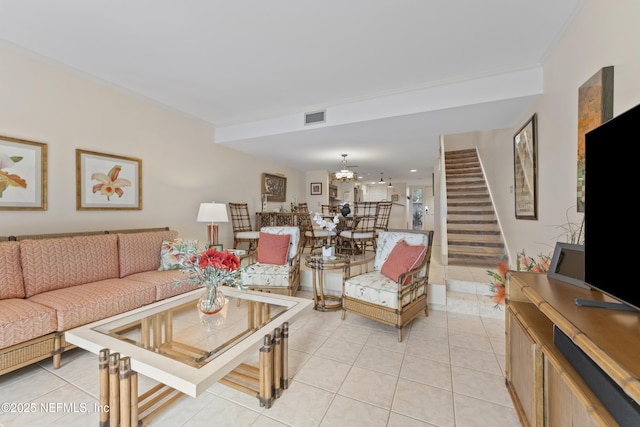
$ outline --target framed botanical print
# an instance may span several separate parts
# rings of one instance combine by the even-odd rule
[[[267,201],[272,202],[284,202],[286,199],[286,177],[264,173],[262,175],[262,181],[261,192],[266,195]]]
[[[514,136],[513,140],[514,154],[514,179],[515,201],[515,215],[517,219],[537,219],[537,118],[535,113]]]
[[[142,210],[141,160],[139,159],[76,149],[76,210]]]
[[[0,136],[0,210],[47,210],[47,144],[19,139]]]

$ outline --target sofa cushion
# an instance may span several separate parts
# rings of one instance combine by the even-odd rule
[[[422,245],[409,246],[405,240],[398,241],[381,268],[381,273],[386,276],[397,282],[400,275],[413,269],[420,265],[426,253],[426,247]],[[409,276],[405,278],[404,283],[406,283],[410,280]]]
[[[260,233],[257,250],[257,260],[259,263],[280,265],[284,265],[287,261],[287,255],[289,250],[290,236],[289,234],[273,234],[261,232]]]
[[[56,331],[57,327],[56,313],[54,309],[23,299],[4,299],[0,301],[0,348],[4,348],[52,333]]]
[[[26,297],[49,291],[83,284],[118,277],[118,239],[116,235],[101,234],[97,235],[20,241],[20,254]]]
[[[180,269],[184,266],[184,262],[193,254],[197,252],[198,240],[184,240],[181,238],[177,238],[172,240],[163,240],[161,247],[161,257],[159,271],[174,270]]]
[[[123,233],[117,233],[118,241],[119,258],[120,268],[120,278],[125,277],[132,274],[147,271],[158,270],[160,266],[160,258],[162,242],[166,240],[172,240],[178,237],[177,231],[159,231],[157,232]]]
[[[155,297],[156,301],[162,300],[197,288],[199,286],[197,285],[190,284],[183,281],[189,276],[180,270],[174,270],[170,271],[153,271],[137,273],[126,277],[127,280],[137,281],[149,284],[154,287],[156,292]]]
[[[15,298],[24,298],[25,294],[23,280],[22,271],[20,263],[20,252],[19,243],[15,241],[0,242],[0,299]]]
[[[122,279],[109,279],[78,286],[55,290],[35,295],[28,300],[56,310],[57,320],[57,331],[64,331],[95,321],[99,320],[155,302],[156,288],[146,283]]]

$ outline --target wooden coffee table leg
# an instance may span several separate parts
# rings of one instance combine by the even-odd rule
[[[289,331],[288,322],[284,322],[282,326],[282,340],[281,353],[282,367],[281,371],[282,375],[282,384],[284,389],[288,389],[289,382],[288,367],[288,343]]]
[[[273,372],[273,352],[271,335],[266,335],[264,339],[264,344],[259,353],[259,370],[260,374],[259,385],[259,393],[258,397],[260,401],[260,405],[270,409],[272,402]]]
[[[119,380],[118,376],[119,372],[119,365],[120,353],[113,353],[109,355],[109,419],[111,427],[118,427],[120,423],[119,412],[120,414],[119,403]]]
[[[131,369],[131,361],[129,357],[120,357],[120,353],[110,353],[109,349],[102,349],[99,353],[100,403],[100,427],[126,427],[144,425],[160,412],[185,395],[163,384],[159,384],[139,396],[138,382],[139,374]]]
[[[99,364],[100,398],[99,402],[100,406],[99,423],[99,427],[108,427],[109,423],[109,411],[106,410],[109,404],[109,349],[102,349],[99,353]]]
[[[131,395],[130,370],[130,361],[129,357],[124,357],[120,359],[119,372],[120,403],[120,423],[121,427],[131,427]]]

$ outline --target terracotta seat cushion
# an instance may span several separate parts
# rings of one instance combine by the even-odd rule
[[[0,301],[0,338],[1,348],[4,348],[55,332],[57,328],[56,314],[54,309],[23,299],[4,299]]]
[[[86,284],[82,286],[75,286],[42,293],[29,298],[30,301],[49,307],[55,310],[57,314],[57,331],[63,331],[99,320],[155,302],[156,291],[155,286],[142,282],[124,279],[109,279]]]
[[[156,293],[155,295],[156,301],[162,300],[197,288],[196,285],[185,283],[184,281],[188,276],[179,270],[170,270],[166,271],[153,271],[138,273],[127,276],[126,280],[130,280],[145,283],[153,287]]]

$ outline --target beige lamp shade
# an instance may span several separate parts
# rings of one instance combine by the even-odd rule
[[[211,202],[212,203],[201,203],[199,209],[197,217],[197,222],[209,222],[208,229],[209,245],[213,245],[218,244],[218,225],[214,223],[224,222],[228,222],[227,204]]]

